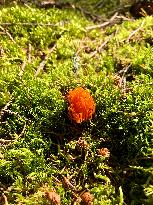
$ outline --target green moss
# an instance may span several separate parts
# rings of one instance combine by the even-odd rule
[[[71,204],[75,199],[74,195],[80,196],[85,191],[90,191],[94,196],[94,204],[135,204],[152,203],[152,192],[153,118],[153,82],[152,59],[152,16],[137,20],[123,22],[117,25],[112,25],[102,30],[98,29],[88,30],[87,26],[95,24],[92,17],[97,14],[103,19],[106,15],[105,11],[116,9],[118,2],[110,1],[101,9],[96,6],[99,1],[67,1],[74,4],[76,8],[57,8],[43,9],[27,3],[26,6],[14,4],[0,8],[0,17],[2,34],[0,38],[0,106],[1,110],[0,117],[1,122],[0,127],[0,182],[1,190],[7,197],[9,203],[14,204],[21,202],[25,204],[49,204],[44,195],[46,191],[55,190],[60,196],[63,205]],[[73,123],[68,114],[68,105],[66,95],[68,91],[78,86],[88,89],[96,102],[96,112],[91,120],[80,124]],[[110,152],[110,158],[99,157],[97,149],[108,148]],[[84,148],[79,145],[79,139],[83,140],[89,145]],[[73,186],[69,186],[62,181],[65,176]],[[92,16],[87,15],[82,11],[87,9]],[[105,46],[98,50],[105,41]],[[139,26],[139,29],[131,35]]]

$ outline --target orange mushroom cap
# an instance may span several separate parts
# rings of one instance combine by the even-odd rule
[[[80,123],[87,120],[91,119],[93,114],[95,113],[95,103],[93,98],[90,94],[88,90],[81,88],[83,87],[78,87],[73,90],[69,91],[68,95],[67,96],[68,102],[69,104],[68,111],[70,118],[76,122],[76,123]]]

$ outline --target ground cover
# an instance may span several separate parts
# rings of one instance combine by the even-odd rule
[[[89,1],[86,5],[84,1],[64,1],[63,7],[55,6],[46,9],[42,5],[29,2],[22,3],[18,1],[10,4],[5,4],[0,7],[0,119],[0,203],[5,204],[60,204],[93,204],[97,205],[106,204],[153,204],[153,198],[153,168],[152,164],[153,156],[153,64],[152,48],[153,17],[149,16],[139,19],[132,18],[125,8],[125,14],[123,10],[124,3],[118,6],[119,2],[109,1],[101,7],[100,1]]]

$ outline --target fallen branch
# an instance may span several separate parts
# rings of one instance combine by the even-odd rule
[[[0,112],[0,116],[2,116],[8,108],[10,106],[11,102],[10,100],[4,107],[5,108],[2,108]]]
[[[31,56],[32,46],[29,42],[27,53],[28,57],[27,56],[28,63],[31,63]]]
[[[126,41],[128,43],[133,36],[142,29],[145,22],[145,20],[143,20],[140,26],[135,30],[131,33],[130,34]]]
[[[20,78],[21,78],[25,69],[27,62],[30,63],[31,63],[31,56],[32,46],[29,42],[28,46],[26,54],[27,54],[26,60],[25,58],[24,61],[21,66],[21,68],[19,74],[18,74]]]
[[[15,25],[22,26],[50,26],[55,27],[59,26],[64,25],[64,24],[69,22],[69,20],[64,20],[66,21],[61,21],[54,24],[52,23],[38,23],[24,22],[20,22],[16,23],[10,22],[0,23],[0,26],[9,26]],[[3,27],[1,28],[5,29]]]
[[[8,140],[1,138],[0,139],[0,144],[9,144],[15,141],[16,140]]]
[[[50,49],[48,53],[44,58],[44,59],[39,65],[35,73],[35,77],[37,77],[39,75],[40,71],[42,71],[44,69],[44,65],[45,66],[50,55],[55,49],[56,47],[56,42],[51,49]]]
[[[18,112],[14,112],[14,111],[8,109],[8,108],[10,105],[12,101],[10,101],[4,106],[5,107],[1,109],[0,114],[0,119],[1,121],[2,117],[5,113],[10,113],[8,114],[14,115],[20,117],[21,117],[19,113]]]
[[[67,2],[67,3],[58,2],[57,0],[57,2],[53,0],[49,1],[43,1],[39,3],[37,3],[37,5],[38,7],[48,9],[54,7],[61,9],[64,8],[70,8],[79,10],[81,13],[85,15],[90,17],[91,19],[95,21],[95,20],[99,19],[99,16],[94,14],[91,14],[91,12],[86,10],[79,6],[77,6],[73,4]]]
[[[100,21],[100,17],[97,15],[93,14],[89,11],[86,10],[81,7],[78,6],[74,8],[78,9],[78,10],[84,15],[89,17],[90,18],[95,22],[96,21]]]
[[[94,7],[94,9],[98,8],[99,9],[103,7],[105,3],[105,0],[100,0]]]
[[[100,53],[102,49],[106,46],[109,41],[110,41],[111,37],[109,38],[100,45],[95,51],[91,53],[90,57],[92,58],[93,57],[98,53]]]
[[[76,189],[66,177],[63,177],[63,183],[64,187],[68,188],[73,191],[76,191]]]
[[[24,135],[27,125],[25,121],[25,123],[22,131],[19,135],[18,138],[22,137]]]
[[[8,29],[4,29],[1,25],[0,28],[10,39],[13,43],[16,43],[12,36],[11,35],[7,30]]]
[[[19,73],[19,77],[22,77],[24,70],[26,66],[26,62],[27,62],[25,59],[21,66],[20,72]]]
[[[101,24],[91,26],[87,27],[86,26],[86,30],[91,30],[99,28],[101,29],[113,23],[113,21],[117,18],[118,12],[116,12],[110,19],[109,21],[104,22]]]
[[[13,115],[20,116],[18,113],[7,109],[3,110],[2,110],[1,114],[2,116],[5,112]]]
[[[61,9],[64,8],[71,7],[71,4],[69,3],[64,3],[58,2],[55,0],[52,0],[48,1],[42,1],[36,4],[38,7],[48,9],[54,7]]]
[[[120,19],[126,21],[134,21],[134,19],[128,18],[126,16],[120,15],[115,17],[118,19]]]
[[[129,65],[125,67],[121,70],[118,72],[117,73],[116,77],[115,75],[118,87],[122,89],[122,90],[124,94],[127,90],[126,85],[126,77],[125,76],[128,70],[131,66],[131,64],[129,64]],[[119,75],[123,74],[122,75],[122,76]]]
[[[4,205],[9,205],[8,202],[6,195],[4,193],[2,194],[4,201]]]

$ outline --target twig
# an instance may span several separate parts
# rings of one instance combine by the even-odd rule
[[[141,160],[153,160],[153,156],[151,157],[152,156],[148,157],[150,156],[146,157],[148,156],[144,157],[140,157],[136,159]]]
[[[6,195],[3,193],[2,196],[4,200],[4,205],[9,205],[8,202]]]
[[[22,137],[24,135],[26,128],[27,125],[25,121],[25,124],[22,131],[19,135],[18,137]]]
[[[1,118],[5,113],[6,112],[7,113],[21,117],[19,113],[18,112],[14,112],[14,111],[8,109],[8,108],[10,105],[12,101],[10,101],[1,109],[0,114],[0,120]]]
[[[109,38],[99,46],[96,50],[97,51],[92,52],[90,56],[91,58],[95,56],[96,54],[101,52],[102,48],[104,48],[110,40],[111,38],[112,37]]]
[[[2,115],[6,112],[13,115],[19,116],[19,113],[6,109],[4,110],[2,110],[1,115]]]
[[[69,188],[74,191],[76,191],[76,189],[66,177],[63,177],[63,183],[65,187]]]
[[[124,93],[126,90],[126,79],[125,75],[130,67],[131,65],[130,63],[129,65],[125,67],[121,70],[119,71],[116,76],[120,77],[119,78],[118,83],[118,85],[122,90]],[[122,74],[121,78],[118,74]]]
[[[131,64],[128,65],[128,66],[123,69],[123,74],[121,78],[120,84],[121,88],[123,84],[123,90],[127,89],[126,88],[126,80],[125,75],[129,68],[130,68]]]
[[[31,53],[32,47],[30,43],[28,44],[27,55],[27,59],[24,59],[24,61],[21,66],[20,72],[19,73],[19,77],[22,77],[24,69],[25,69],[27,62],[28,60],[28,63],[31,63]]]
[[[0,112],[0,116],[2,116],[8,108],[10,106],[11,102],[10,100],[4,107],[5,108],[2,108]]]
[[[4,159],[4,155],[0,152],[0,159]],[[0,189],[0,191],[1,191],[1,190]]]
[[[131,33],[130,34],[126,41],[128,43],[133,36],[142,29],[143,26],[145,22],[145,20],[143,20],[140,26],[135,30]]]
[[[50,55],[55,49],[56,47],[56,42],[51,49],[50,49],[48,54],[44,57],[44,59],[39,65],[35,73],[35,77],[37,77],[39,75],[40,71],[42,71],[44,69],[44,65],[45,66]]]
[[[94,9],[98,8],[99,9],[104,5],[105,1],[106,0],[100,0],[94,7]]]
[[[66,21],[62,21],[55,23],[57,24],[49,23],[38,23],[24,22],[20,22],[16,23],[10,22],[0,23],[0,26],[10,26],[14,25],[29,26],[51,26],[55,27],[60,26],[65,24],[63,23],[67,23],[70,21],[68,20],[64,20]]]
[[[56,178],[57,177],[52,176],[52,177],[56,182],[60,184],[61,183],[63,183],[61,181]]]
[[[8,202],[6,195],[3,193],[2,195],[4,199],[4,205],[9,205]]]
[[[98,21],[96,20],[100,21],[100,16],[93,14],[89,11],[86,10],[81,7],[78,6],[74,8],[78,9],[82,14],[82,15],[89,16],[89,18],[90,18],[94,21]]]
[[[64,7],[64,8],[71,7],[71,4],[69,3],[59,2],[55,0],[52,1],[52,0],[48,1],[42,1],[36,4],[38,7],[48,9],[49,8],[56,7],[60,9]]]
[[[31,56],[32,46],[29,42],[27,53],[28,57],[27,56],[28,62],[29,63],[31,63]]]
[[[118,71],[117,73],[119,74],[123,73],[124,76],[125,74],[128,70],[131,65],[130,63],[129,65],[123,68],[123,69]]]
[[[8,144],[14,142],[16,140],[8,140],[1,138],[0,139],[0,144]]]
[[[126,16],[120,15],[115,17],[118,19],[121,19],[125,21],[134,21],[134,19],[128,18]]]
[[[0,29],[4,32],[6,33],[4,34],[8,34],[7,35],[13,43],[17,43],[15,41],[9,32],[1,26],[0,25]]]
[[[114,21],[118,14],[118,12],[116,12],[110,19],[110,20],[105,22],[101,24],[91,26],[87,27],[86,26],[86,30],[91,30],[99,28],[101,29],[109,25]]]
[[[24,70],[26,66],[26,61],[27,63],[26,59],[25,59],[21,66],[20,72],[19,73],[19,77],[22,77],[23,73]]]

